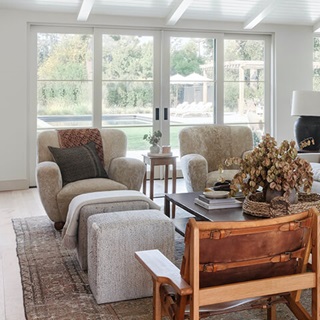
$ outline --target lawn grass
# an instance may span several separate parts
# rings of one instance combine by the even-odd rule
[[[150,146],[150,145],[147,141],[143,140],[143,135],[152,131],[152,129],[149,125],[145,127],[128,127],[118,128],[125,132],[127,136],[128,145],[127,149],[130,151],[139,150],[148,150]],[[179,132],[183,127],[179,126],[171,126],[170,129],[170,144],[172,148],[173,149],[177,149],[179,146],[178,136]],[[161,140],[160,143],[161,145]]]

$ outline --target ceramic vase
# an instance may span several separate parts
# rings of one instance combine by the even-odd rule
[[[281,191],[273,190],[268,187],[265,194],[265,199],[267,203],[270,203],[272,199],[278,196],[283,196],[284,192],[285,191]],[[298,201],[298,194],[296,190],[297,189],[292,189],[291,191],[290,189],[288,200],[290,204],[296,204]]]
[[[160,146],[157,144],[153,144],[155,145],[150,146],[150,153],[155,154],[161,153],[160,152]]]

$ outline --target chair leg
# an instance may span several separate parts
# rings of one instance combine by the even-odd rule
[[[162,311],[160,293],[160,288],[161,284],[155,280],[153,280],[153,320],[161,320],[162,316]]]
[[[316,288],[312,289],[312,319],[315,320],[319,320],[320,318],[320,310],[319,312],[320,300],[319,287],[317,286]],[[317,281],[319,281],[318,279]]]
[[[54,222],[54,228],[58,231],[62,230],[64,226],[65,222]]]
[[[270,320],[275,320],[277,319],[276,310],[276,305],[271,305],[271,307],[267,308],[267,319]]]
[[[300,302],[301,301],[296,301],[289,295],[290,296],[286,296],[287,304],[288,307],[291,311],[296,317],[297,319],[306,320],[314,319],[305,308]]]
[[[268,299],[268,303],[269,305],[267,309],[267,319],[270,320],[275,320],[277,319],[276,310],[276,303],[274,303],[276,299],[276,297],[271,297]]]
[[[183,297],[179,297],[179,300],[177,310],[176,319],[179,320],[183,320],[185,315],[185,310],[188,298],[190,298],[187,296],[181,296]]]

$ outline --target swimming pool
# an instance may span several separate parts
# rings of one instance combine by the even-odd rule
[[[43,125],[41,126],[54,127],[65,127],[70,126],[83,127],[92,126],[92,115],[47,115],[41,116],[41,115],[37,118]],[[141,125],[143,126],[148,125],[152,126],[152,115],[148,114],[144,115],[102,115],[102,126],[137,126]]]

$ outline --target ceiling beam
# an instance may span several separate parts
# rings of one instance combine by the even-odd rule
[[[87,21],[89,15],[92,9],[93,5],[95,1],[96,0],[83,0],[79,13],[77,19],[77,21]]]
[[[270,12],[274,9],[277,4],[277,1],[279,4],[279,0],[274,0],[272,1],[267,3],[265,7],[257,14],[248,19],[244,24],[244,29],[252,29],[257,25],[264,19],[268,16]]]
[[[166,24],[169,25],[175,25],[180,18],[187,9],[192,2],[194,0],[180,0],[180,3],[171,11],[166,20]]]

